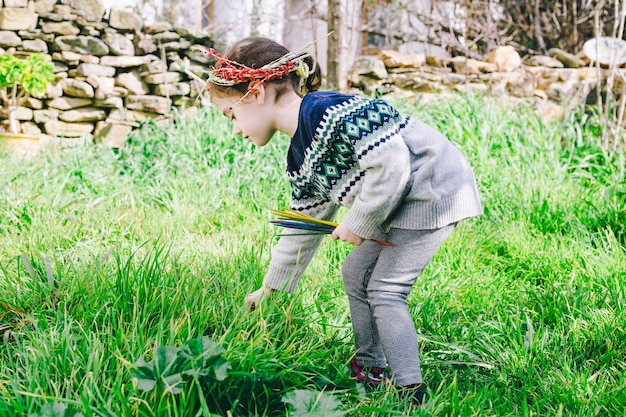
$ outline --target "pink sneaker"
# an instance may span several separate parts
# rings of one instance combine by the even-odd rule
[[[352,377],[356,378],[357,382],[362,382],[368,390],[373,390],[378,388],[381,384],[386,385],[390,385],[390,381],[385,374],[383,368],[377,367],[366,368],[366,367],[361,368],[357,362],[356,357],[353,357],[350,362],[350,369]]]

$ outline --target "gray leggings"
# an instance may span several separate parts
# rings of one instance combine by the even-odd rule
[[[408,311],[407,297],[417,279],[443,242],[454,231],[454,225],[449,225],[439,229],[429,230],[415,230],[391,229],[384,239],[394,244],[392,248],[368,240],[353,249],[343,264],[342,271],[345,289],[349,299],[352,324],[356,348],[356,358],[358,363],[373,366],[384,367],[389,365],[393,382],[399,386],[423,383],[418,353],[418,339],[413,320]]]

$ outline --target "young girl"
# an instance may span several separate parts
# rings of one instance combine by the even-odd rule
[[[266,145],[278,130],[291,137],[286,169],[291,187],[292,209],[320,219],[331,220],[341,206],[349,208],[331,238],[355,245],[342,267],[342,276],[349,301],[356,351],[350,362],[352,376],[371,387],[388,380],[383,371],[388,365],[393,385],[409,390],[414,403],[421,404],[424,396],[416,330],[407,306],[407,299],[412,287],[439,247],[460,220],[480,215],[482,209],[472,169],[461,153],[441,134],[418,120],[400,113],[384,101],[330,92],[317,92],[321,83],[321,69],[308,53],[291,53],[281,45],[265,38],[251,37],[237,42],[222,56],[212,50],[208,53],[218,59],[209,76],[211,100],[218,109],[233,122],[236,134],[260,147]],[[252,309],[266,295],[278,289],[293,294],[299,279],[321,242],[320,235],[281,236],[272,253],[272,259],[262,287],[245,298],[246,305]],[[370,239],[385,240],[394,246],[381,245]]]

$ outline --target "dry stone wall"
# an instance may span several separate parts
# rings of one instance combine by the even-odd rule
[[[209,60],[196,46],[205,49],[212,43],[207,36],[172,27],[167,23],[160,22],[144,26],[141,18],[128,9],[112,8],[108,17],[104,20],[105,8],[96,0],[0,0],[0,54],[9,53],[18,56],[36,53],[48,54],[54,65],[56,80],[50,84],[44,97],[38,99],[32,98],[17,112],[24,133],[67,138],[88,137],[113,147],[122,146],[131,130],[149,118],[157,121],[170,119],[174,108],[193,108],[206,98],[198,93],[202,90],[202,84],[189,78],[189,70],[201,76]]]
[[[380,50],[377,55],[362,56],[357,61],[350,76],[351,85],[369,95],[380,94],[396,94],[435,93],[449,91],[464,93],[477,93],[498,97],[504,96],[516,98],[541,100],[548,107],[554,110],[556,116],[562,115],[564,109],[586,103],[595,104],[598,90],[606,95],[607,84],[611,86],[611,94],[616,99],[624,96],[624,68],[598,67],[582,54],[573,54],[557,49],[550,50],[548,55],[535,55],[522,59],[513,47],[503,46],[493,51],[484,61],[463,57],[451,58],[419,54],[411,55],[403,54],[396,50]]]

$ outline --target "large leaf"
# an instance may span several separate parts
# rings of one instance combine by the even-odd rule
[[[344,416],[346,412],[339,410],[340,401],[331,395],[316,391],[302,390],[295,390],[288,393],[282,398],[282,402],[290,404],[294,409],[288,414],[293,417],[339,417]]]
[[[164,391],[176,394],[181,393],[186,382],[192,379],[198,379],[202,377],[212,377],[220,381],[225,379],[230,366],[223,356],[224,349],[206,337],[188,340],[181,348],[170,346],[162,346],[154,349],[152,361],[146,362],[142,355],[135,363],[135,368],[132,372],[132,377],[138,389],[144,391],[151,391],[158,384]]]
[[[39,412],[29,415],[29,417],[83,417],[83,414],[82,414],[72,407],[68,407],[66,404],[60,403],[48,403],[41,408]]]
[[[222,355],[225,351],[222,347],[217,344],[206,337],[200,337],[200,338],[189,340],[181,347],[180,355],[188,360],[190,367],[184,372],[188,375],[197,377],[202,376],[212,376],[220,382],[226,378],[230,365]]]

